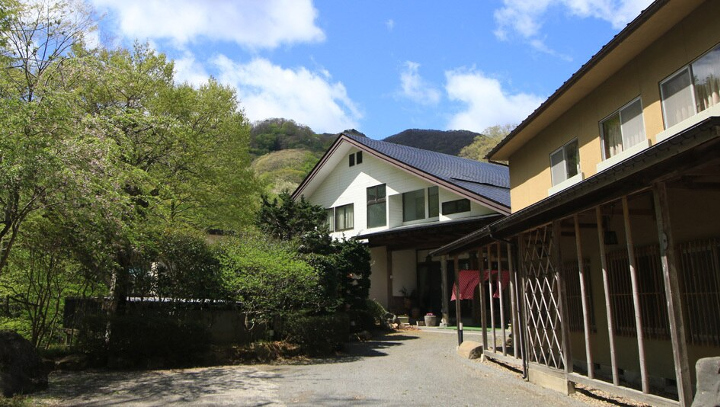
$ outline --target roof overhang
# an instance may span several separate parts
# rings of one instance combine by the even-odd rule
[[[655,145],[575,185],[433,251],[431,255],[453,254],[481,246],[495,240],[504,240],[524,231],[613,200],[636,191],[652,186],[654,183],[674,177],[689,169],[716,159],[720,159],[720,117],[710,117]]]
[[[293,193],[291,198],[298,199],[307,193],[312,193],[319,183],[332,169],[334,163],[339,162],[337,155],[343,155],[348,151],[350,146],[354,147],[378,159],[427,181],[451,191],[462,197],[505,215],[510,214],[510,207],[480,195],[440,178],[434,176],[396,159],[381,153],[341,133],[335,142]]]
[[[631,22],[585,64],[493,149],[486,156],[492,160],[499,161],[509,161],[512,154],[609,78],[665,33],[687,16],[705,0],[656,0],[635,19]]]

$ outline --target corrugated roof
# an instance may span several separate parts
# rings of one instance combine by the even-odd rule
[[[401,162],[433,177],[437,178],[473,193],[509,207],[510,203],[509,182],[509,171],[507,166],[483,162],[435,152],[427,150],[376,140],[361,136],[347,133],[343,135],[385,156]]]

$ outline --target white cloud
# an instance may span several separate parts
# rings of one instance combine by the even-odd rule
[[[419,64],[411,61],[406,61],[405,66],[400,76],[401,84],[401,96],[405,97],[416,103],[427,105],[435,105],[440,101],[441,93],[425,81],[420,75],[418,71],[420,66]]]
[[[551,7],[563,7],[568,15],[580,18],[595,18],[609,22],[616,29],[621,29],[654,0],[503,0],[504,6],[495,11],[494,15],[497,26],[495,33],[496,37],[502,40],[507,40],[515,33],[539,51],[562,57],[564,56],[550,49],[541,38],[541,32],[544,16]]]
[[[362,115],[354,103],[348,96],[344,85],[339,82],[332,83],[328,71],[312,72],[303,67],[292,69],[280,67],[263,58],[256,58],[247,63],[238,63],[223,55],[215,58],[214,63],[219,70],[218,81],[236,87],[241,105],[249,119],[253,121],[276,117],[288,118],[309,126],[316,132],[337,132],[350,128],[357,128]]]
[[[218,41],[232,42],[251,48],[273,48],[286,43],[323,41],[325,37],[321,29],[315,25],[317,11],[310,0],[220,0],[208,1],[186,0],[91,0],[96,8],[102,11],[111,10],[117,17],[117,34],[129,38],[170,40],[180,47],[201,38]]]
[[[210,76],[205,69],[204,65],[196,60],[194,55],[187,50],[182,57],[174,59],[175,74],[174,79],[176,83],[187,83],[196,87],[198,87],[203,84],[207,83]]]
[[[393,19],[388,19],[385,23],[386,26],[389,31],[392,31],[395,25],[395,23]]]
[[[511,94],[503,88],[499,80],[486,76],[482,73],[474,70],[461,69],[446,72],[446,89],[448,97],[452,100],[461,102],[467,106],[464,110],[452,116],[447,126],[448,129],[458,129],[475,131],[479,132],[491,126],[512,123],[519,123],[543,102],[545,98],[537,95],[522,93]]]

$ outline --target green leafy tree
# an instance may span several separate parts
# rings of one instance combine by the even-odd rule
[[[269,322],[273,317],[286,315],[299,310],[316,310],[321,299],[319,292],[319,277],[317,271],[297,253],[293,246],[287,242],[275,240],[270,241],[259,235],[246,234],[240,238],[232,238],[222,242],[219,257],[225,286],[232,299],[240,302],[241,310],[246,313],[248,329],[253,322]]]
[[[486,156],[500,141],[511,132],[515,125],[509,124],[504,125],[498,125],[489,127],[482,132],[482,135],[476,137],[472,143],[461,150],[459,154],[460,157],[468,158],[480,161],[487,161]]]

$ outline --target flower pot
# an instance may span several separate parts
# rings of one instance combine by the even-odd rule
[[[438,324],[438,317],[434,315],[426,315],[425,317],[424,315],[425,326],[437,326]]]

